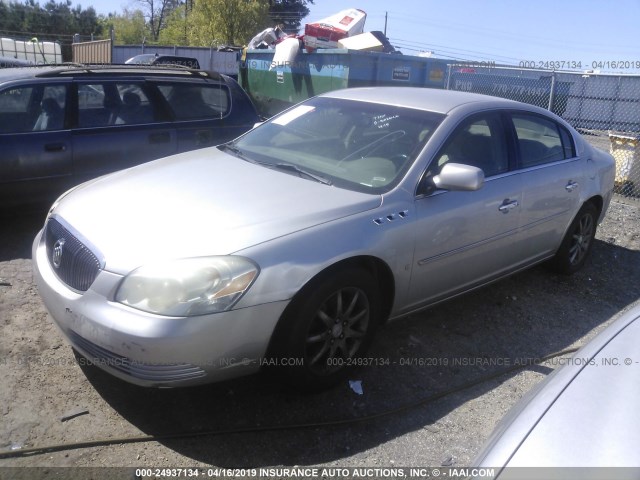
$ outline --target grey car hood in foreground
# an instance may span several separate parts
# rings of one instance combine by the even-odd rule
[[[155,260],[229,254],[266,241],[326,222],[378,207],[382,197],[329,186],[295,175],[253,164],[222,152],[215,148],[208,148],[170,157],[109,175],[79,187],[62,200],[54,212],[100,252],[106,261],[105,270],[125,274],[137,267]]]
[[[640,304],[630,309],[580,350],[562,367],[558,369],[522,402],[507,414],[476,461],[476,466],[489,467],[636,467],[634,471],[626,471],[636,478],[640,467],[639,447],[640,443],[640,379]],[[623,478],[625,471],[605,472],[595,468],[580,478]],[[528,470],[506,469],[499,478],[517,478]],[[538,471],[542,478],[551,478],[548,471]],[[558,474],[568,474],[559,469]]]

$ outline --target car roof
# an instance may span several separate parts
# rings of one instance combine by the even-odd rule
[[[197,60],[196,58],[192,57],[183,56],[169,55],[159,55],[155,58],[160,59],[182,59]]]
[[[364,87],[360,88],[353,88],[331,92],[320,96],[384,104],[424,110],[444,114],[461,105],[474,103],[481,107],[522,108],[525,104],[514,101],[486,95],[465,92],[418,87]]]
[[[223,77],[218,73],[172,65],[98,65],[67,64],[63,65],[47,66],[39,65],[11,68],[0,69],[0,83],[8,81],[32,78],[64,78],[68,76],[102,75],[107,76],[142,76],[149,75],[172,76],[185,78],[192,77],[219,80]]]

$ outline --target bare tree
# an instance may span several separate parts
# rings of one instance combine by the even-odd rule
[[[182,3],[178,0],[137,0],[141,7],[149,24],[149,28],[153,38],[153,41],[157,41],[161,30],[165,25],[167,17]]]

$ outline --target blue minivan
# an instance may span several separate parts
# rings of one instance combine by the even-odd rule
[[[89,66],[74,66],[8,68],[0,70],[0,207],[11,208],[21,205],[50,202],[67,189],[91,178],[173,154],[224,143],[252,128],[260,120],[252,102],[236,81],[224,75],[176,66],[141,66],[123,65]]]

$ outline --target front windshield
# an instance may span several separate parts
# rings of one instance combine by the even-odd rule
[[[303,171],[336,186],[369,193],[384,193],[399,183],[444,116],[440,114],[418,110],[351,100],[327,98],[314,98],[285,112],[243,136],[233,144],[235,151],[250,160],[270,166],[279,167],[287,166],[289,174]]]

